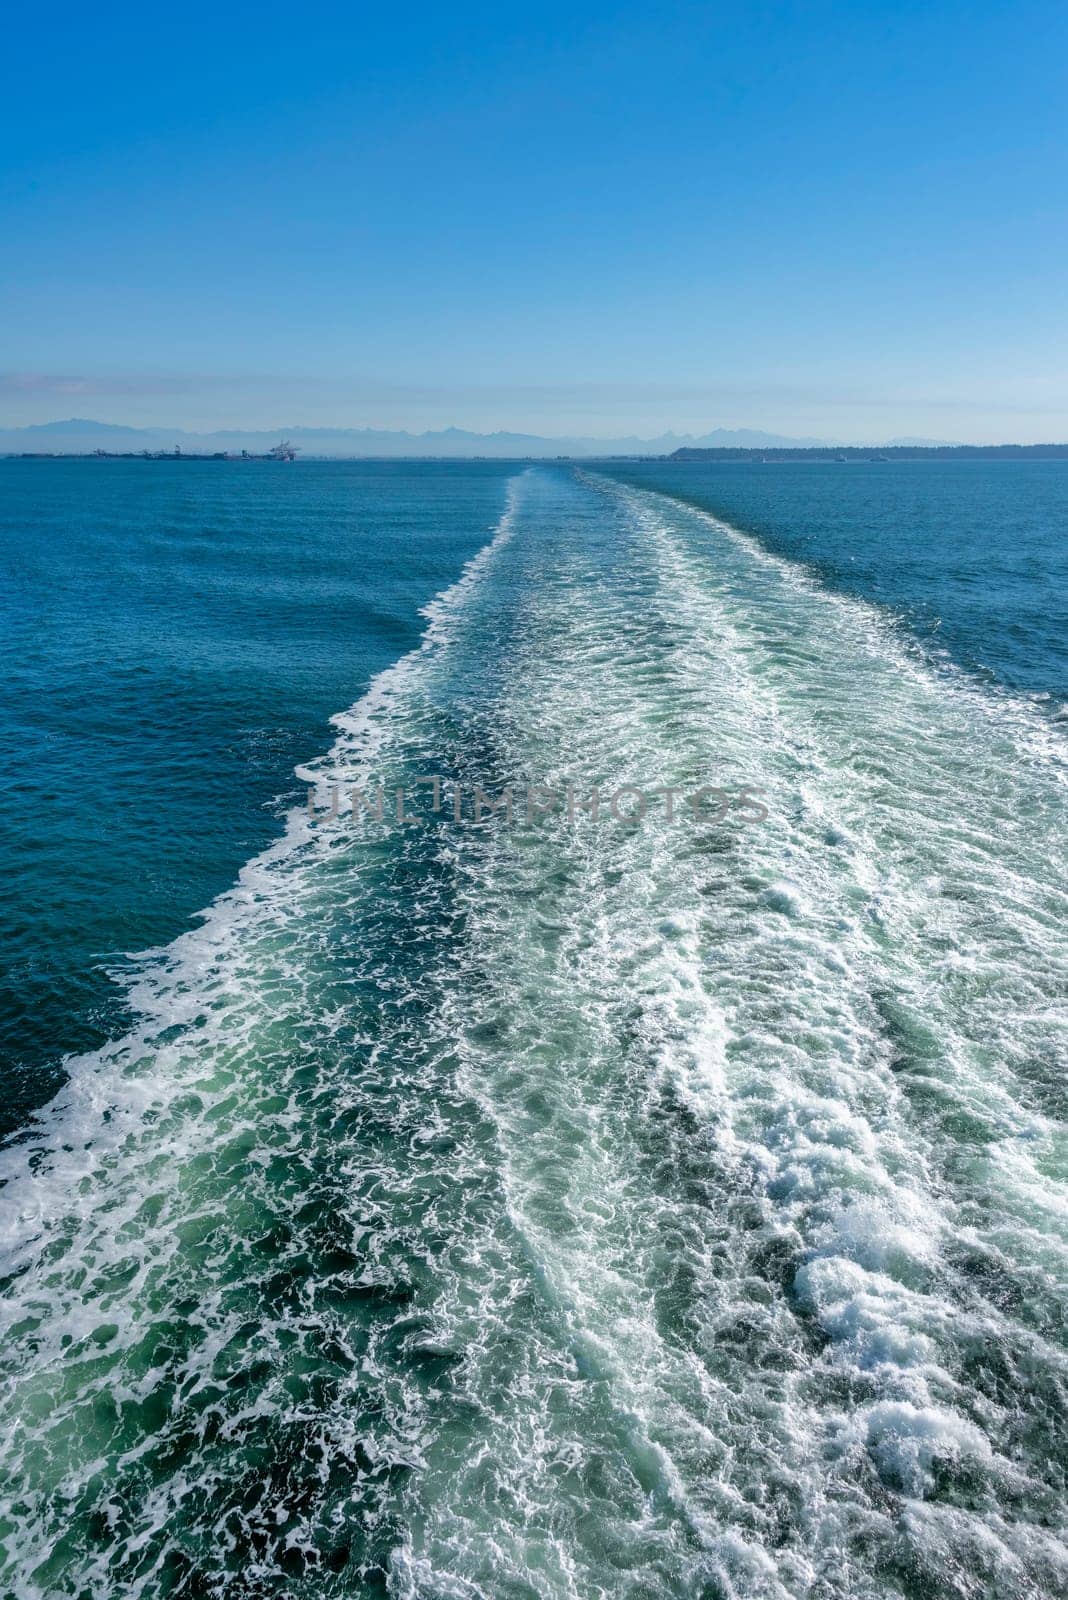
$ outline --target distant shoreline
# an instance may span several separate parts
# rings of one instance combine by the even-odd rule
[[[909,459],[987,459],[1053,459],[1068,458],[1068,444],[1051,443],[1030,445],[1010,444],[984,445],[795,447],[742,448],[720,447],[681,447],[663,459],[680,462],[735,461],[747,460],[778,461],[802,460],[839,462],[844,461],[887,461]]]
[[[303,455],[303,461],[328,462],[353,461],[496,461],[511,460],[536,463],[654,461],[685,464],[811,462],[838,463],[936,459],[1068,459],[1068,443],[1028,444],[910,446],[682,447],[670,453],[526,455],[500,456],[473,452],[469,455],[431,454]],[[273,463],[291,465],[293,461],[271,453],[143,451],[94,451],[19,451],[0,454],[4,460],[116,460],[152,463],[171,462]]]
[[[131,460],[149,463],[198,461],[233,462],[277,462],[280,458],[267,454],[245,454],[221,452],[202,453],[190,452],[152,452],[138,451],[114,452],[96,450],[84,452],[53,452],[31,451],[5,453],[0,459],[17,460]],[[284,464],[291,464],[287,459]]]

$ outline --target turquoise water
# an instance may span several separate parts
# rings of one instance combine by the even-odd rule
[[[805,564],[820,581],[837,590],[876,602],[905,624],[934,658],[958,663],[994,690],[1000,687],[1035,696],[1057,709],[1068,699],[1068,474],[1061,460],[1006,462],[920,460],[912,462],[714,464],[639,463],[615,472],[629,481],[682,497],[755,534],[768,549]]]
[[[168,947],[127,967],[120,1028],[80,1057],[36,1126],[2,1155],[4,1588],[20,1595],[777,1596],[1057,1596],[1068,1578],[1065,1514],[1068,905],[1060,578],[1068,473],[1011,479],[1000,464],[955,485],[922,463],[885,489],[834,478],[673,477],[673,468],[310,466],[253,478],[90,478],[97,464],[48,466],[5,496],[25,626],[10,669],[18,717],[86,741],[91,792],[109,761],[136,776],[146,730],[182,829],[159,801],[121,814],[97,849],[85,828],[49,829],[8,791],[24,948],[44,962],[59,916],[49,883],[90,915],[105,960],[151,915]],[[447,807],[405,827],[346,812],[347,797],[431,775],[488,788],[760,788],[769,813],[599,815],[456,823]],[[42,978],[33,1027],[59,1041],[76,1016]],[[281,822],[263,800],[294,793],[294,759],[320,803]],[[42,641],[29,614],[34,575],[54,597]],[[1023,557],[998,550],[1008,506]],[[281,730],[278,746],[256,746],[250,728]],[[194,888],[207,914],[183,933]]]
[[[0,1133],[21,1125],[28,1110],[56,1091],[62,1055],[100,1045],[129,1019],[124,993],[108,976],[132,953],[167,942],[232,882],[241,865],[277,835],[284,810],[302,794],[293,767],[329,744],[329,718],[420,636],[419,605],[453,579],[501,514],[509,467],[474,464],[324,463],[287,474],[207,463],[71,462],[0,461],[0,638],[5,688],[0,725],[0,823],[5,843],[0,938],[6,957],[0,981]]]

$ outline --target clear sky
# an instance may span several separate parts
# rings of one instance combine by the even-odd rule
[[[0,45],[0,423],[69,417],[192,427],[299,424],[498,428],[602,434],[744,426],[841,439],[1068,440],[1068,10],[1062,1],[752,4],[274,4],[162,7],[58,2],[9,10]]]

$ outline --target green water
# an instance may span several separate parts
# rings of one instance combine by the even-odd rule
[[[702,510],[595,471],[514,470],[491,542],[430,610],[423,639],[337,721],[334,749],[309,767],[320,820],[298,813],[196,927],[143,967],[128,997],[131,1031],[79,1060],[36,1135],[4,1155],[4,1583],[17,1595],[368,1595],[439,1597],[1058,1595],[1068,1574],[1063,1522],[1065,1352],[1065,749],[1061,728],[1040,707],[934,666],[873,604],[833,591]],[[759,788],[769,815],[651,807],[638,823],[579,808],[526,823],[422,811],[418,826],[351,819],[344,800],[431,774],[472,789],[541,783],[558,793]]]

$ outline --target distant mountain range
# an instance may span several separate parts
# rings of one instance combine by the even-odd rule
[[[747,449],[825,447],[827,441],[791,438],[750,429],[716,429],[700,436],[669,433],[648,440],[631,435],[612,438],[569,437],[549,438],[530,434],[500,431],[486,434],[455,428],[417,433],[366,428],[316,428],[295,426],[273,430],[218,430],[202,433],[162,428],[141,428],[77,418],[0,430],[0,454],[40,453],[83,454],[100,449],[111,452],[172,450],[177,446],[187,453],[237,452],[262,453],[286,437],[307,457],[530,457],[632,455],[668,455],[681,448],[716,448]]]

